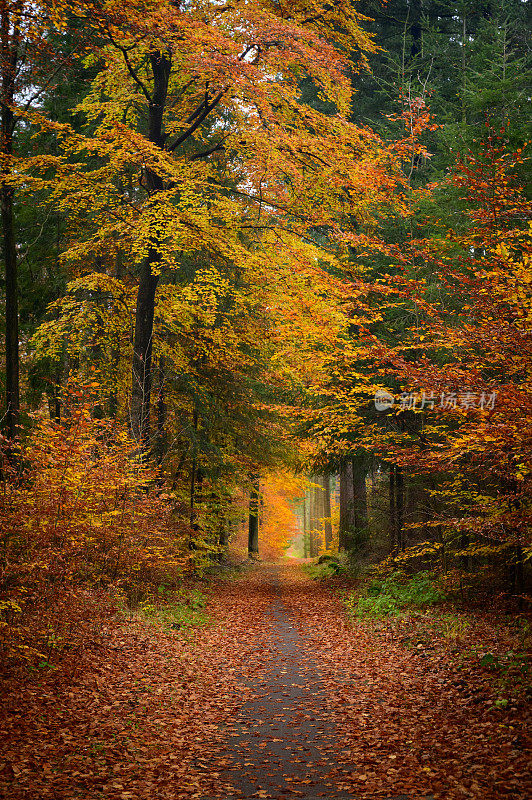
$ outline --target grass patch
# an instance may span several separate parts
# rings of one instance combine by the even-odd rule
[[[207,597],[199,588],[182,588],[176,591],[169,592],[164,586],[159,586],[158,597],[140,603],[135,612],[146,620],[162,625],[173,630],[187,629],[207,625],[209,621],[209,616],[206,610]]]
[[[367,587],[363,595],[353,592],[348,595],[346,602],[347,609],[354,616],[360,618],[371,617],[375,618],[400,615],[405,609],[427,607],[444,600],[444,595],[433,576],[427,572],[420,572],[409,579],[400,573],[396,572],[382,580],[372,581]]]
[[[345,571],[345,566],[334,557],[326,558],[321,557],[320,562],[303,565],[303,571],[311,578],[315,580],[321,580],[330,578],[339,574]]]
[[[466,637],[470,633],[471,625],[470,621],[465,618],[465,616],[450,612],[440,614],[435,623],[438,631],[443,638],[451,642],[458,642]]]

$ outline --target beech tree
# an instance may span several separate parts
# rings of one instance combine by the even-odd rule
[[[89,16],[101,43],[86,62],[99,66],[91,91],[78,108],[96,129],[94,135],[81,137],[63,127],[61,134],[69,161],[90,155],[99,161],[97,169],[80,169],[73,178],[71,167],[59,167],[70,180],[56,186],[56,192],[79,219],[89,216],[94,236],[79,240],[69,253],[74,264],[99,252],[104,263],[116,241],[138,272],[133,350],[130,416],[132,433],[143,451],[149,451],[155,297],[158,286],[172,270],[179,274],[184,256],[195,259],[200,252],[216,264],[233,263],[238,270],[266,273],[282,244],[300,250],[300,259],[316,258],[312,251],[313,229],[332,222],[349,202],[349,213],[365,213],[373,201],[371,193],[383,181],[374,166],[379,162],[378,140],[370,133],[345,122],[351,89],[345,74],[347,63],[338,50],[348,42],[360,52],[372,48],[350,4],[302,3],[274,6],[263,3],[127,3],[99,6],[79,2],[74,13]],[[301,102],[299,86],[303,76],[308,76],[337,111],[328,117]]]

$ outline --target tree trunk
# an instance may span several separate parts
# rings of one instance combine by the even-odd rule
[[[221,549],[225,550],[229,543],[231,528],[230,524],[225,514],[221,520],[219,531],[218,543]],[[221,559],[224,553],[220,553],[220,561]]]
[[[332,531],[331,508],[330,474],[326,473],[323,477],[324,495],[323,497],[324,501],[324,525],[325,549],[329,552],[332,548],[333,540]]]
[[[316,500],[316,526],[315,549],[315,557],[319,556],[322,543],[324,527],[323,519],[324,517],[324,499],[323,482],[321,476],[316,478],[315,496]]]
[[[213,557],[217,562],[222,563],[224,559],[225,554],[229,541],[229,531],[224,523],[219,529],[218,541],[219,551]]]
[[[193,415],[193,426],[194,434],[193,451],[191,464],[190,485],[190,520],[191,536],[189,542],[190,549],[195,549],[196,546],[193,540],[192,532],[196,533],[199,529],[196,518],[196,513],[195,509],[196,501],[196,489],[197,465],[197,441],[198,419],[198,413],[196,408],[194,408]]]
[[[367,486],[366,480],[367,476],[367,456],[362,452],[352,459],[354,518],[354,536],[353,545],[358,548],[363,544],[367,536],[368,520],[368,509]]]
[[[404,549],[403,527],[404,521],[404,479],[402,469],[395,464],[391,464],[389,471],[389,491],[390,513],[390,534],[391,552],[395,554]]]
[[[308,558],[309,553],[308,542],[308,508],[307,491],[305,494],[303,501],[303,546],[304,558]]]
[[[158,275],[154,275],[152,269],[159,261],[158,251],[151,247],[149,253],[142,266],[137,297],[132,372],[131,425],[132,436],[137,443],[139,448],[144,454],[148,453],[150,441],[150,413],[152,376],[151,372],[152,362],[152,349],[155,296],[158,280]]]
[[[340,465],[340,513],[339,536],[339,549],[344,550],[350,550],[352,545],[353,533],[355,526],[354,510],[355,506],[354,497],[353,473],[351,460],[343,460]]]
[[[309,557],[312,558],[314,557],[314,538],[315,516],[315,500],[314,489],[312,485],[309,489]],[[309,481],[314,482],[314,476],[312,474]]]
[[[405,545],[403,532],[404,518],[404,479],[402,469],[398,466],[396,466],[396,536],[397,546],[399,550],[404,550]]]
[[[0,152],[2,156],[2,163],[0,175],[0,201],[1,209],[3,254],[5,269],[5,358],[6,380],[5,401],[6,405],[5,428],[8,437],[12,439],[16,436],[20,405],[19,374],[19,346],[17,260],[14,221],[14,190],[8,180],[11,170],[11,158],[13,154],[13,137],[15,120],[12,108],[14,98],[15,76],[17,70],[19,39],[18,23],[13,23],[6,2],[0,3],[1,21],[0,33],[1,37],[1,93]]]
[[[131,416],[131,433],[138,445],[140,452],[146,457],[150,448],[150,410],[151,406],[153,326],[156,290],[159,278],[160,256],[159,244],[155,237],[141,266],[136,308],[133,361],[132,367]],[[164,145],[165,137],[163,125],[163,115],[166,102],[171,65],[169,59],[161,52],[150,53],[150,60],[154,84],[153,93],[149,104],[148,119],[148,140],[162,149]],[[163,180],[150,169],[145,169],[145,187],[153,197],[164,188]]]
[[[512,594],[517,595],[517,607],[520,612],[523,608],[524,582],[524,556],[523,549],[521,544],[517,544],[513,550],[511,557],[510,566],[511,584]]]
[[[164,357],[161,355],[159,359],[158,372],[157,401],[157,425],[156,448],[156,455],[157,463],[161,464],[165,454],[167,445],[166,438],[166,420],[167,414],[165,392],[165,364]]]
[[[249,506],[248,546],[248,555],[250,558],[258,556],[259,552],[259,499],[260,485],[259,478],[252,478],[252,486],[250,491]]]
[[[320,487],[316,485],[318,481],[318,477],[314,474],[311,478],[313,485],[311,489],[311,519],[310,524],[311,528],[310,539],[310,557],[313,558],[317,557],[319,553],[319,535],[321,527],[321,517],[320,508],[321,492]]]
[[[396,555],[398,551],[397,533],[396,508],[396,485],[395,464],[391,463],[389,467],[389,506],[390,528],[390,550],[392,554]]]

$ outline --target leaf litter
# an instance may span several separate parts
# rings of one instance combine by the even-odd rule
[[[234,581],[217,583],[210,596],[211,625],[185,636],[135,620],[118,619],[108,626],[104,638],[85,649],[76,676],[67,682],[61,670],[24,681],[7,680],[1,717],[0,794],[10,800],[110,798],[114,800],[269,798],[396,798],[450,800],[467,798],[527,800],[532,794],[527,730],[528,708],[500,709],[478,701],[474,691],[463,693],[448,659],[436,655],[421,658],[418,650],[405,649],[398,636],[385,635],[363,623],[350,623],[337,596],[327,587],[304,576],[298,566],[264,565]]]

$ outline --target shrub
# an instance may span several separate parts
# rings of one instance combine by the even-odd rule
[[[328,557],[324,560],[322,555],[321,559],[317,563],[305,565],[304,568],[305,572],[313,579],[317,580],[326,579],[338,574],[344,570],[344,566],[334,557]]]
[[[189,589],[183,588],[174,592],[171,597],[166,596],[162,603],[156,600],[152,602],[146,601],[139,605],[138,612],[143,617],[174,630],[206,625],[209,619],[206,609],[207,597],[198,589]]]
[[[160,493],[156,473],[134,457],[135,446],[124,429],[114,420],[95,419],[85,390],[70,390],[61,423],[37,414],[32,432],[19,447],[16,464],[4,460],[4,484],[0,499],[0,545],[2,549],[0,568],[0,626],[3,635],[0,656],[5,665],[49,661],[72,644],[77,617],[76,605],[91,604],[98,593],[102,604],[110,596],[126,598],[145,596],[148,587],[169,577],[175,581],[189,563],[186,533],[182,522],[173,518],[171,505]]]

